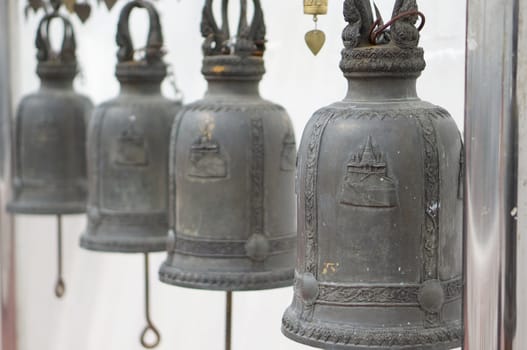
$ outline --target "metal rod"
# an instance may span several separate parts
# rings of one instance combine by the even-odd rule
[[[12,74],[16,69],[15,65],[17,61],[14,57],[18,51],[17,38],[18,32],[13,28],[17,28],[18,14],[18,2],[14,0],[5,0],[0,2],[0,52],[4,53],[0,55],[0,304],[0,350],[16,350],[18,346],[17,335],[16,280],[16,251],[13,218],[5,212],[4,208],[10,198],[10,190],[11,178],[10,174],[11,146],[11,123],[13,91],[17,90]]]
[[[152,349],[156,347],[160,344],[161,340],[161,336],[159,331],[152,322],[150,312],[150,306],[149,267],[149,257],[148,253],[144,253],[145,281],[144,280],[145,287],[145,313],[147,325],[142,332],[140,337],[140,341],[143,347],[147,349]],[[153,341],[149,342],[147,339],[148,333],[152,333],[154,337]]]
[[[524,0],[468,0],[466,98],[465,140],[466,144],[465,238],[464,253],[465,272],[464,319],[465,325],[464,350],[527,350],[527,343],[524,320],[527,313],[524,300],[527,289],[527,270],[518,262],[526,260],[527,239],[521,236],[521,231],[525,226],[518,207],[518,190],[526,196],[525,185],[518,187],[518,175],[526,179],[527,166],[522,174],[518,174],[520,156],[519,149],[527,146],[527,133],[520,139],[518,135],[518,107],[522,108],[527,102],[525,97],[519,104],[517,99],[527,93],[527,85],[518,74],[519,45],[518,40],[527,36],[527,21],[518,19],[527,15],[527,8]],[[524,109],[522,119],[527,115]]]
[[[55,293],[56,297],[60,299],[65,295],[66,288],[65,283],[63,277],[63,249],[62,236],[63,238],[62,231],[62,217],[59,213],[57,216],[57,265],[58,275],[56,284],[55,289]]]
[[[225,349],[227,350],[231,350],[232,338],[232,291],[228,291],[226,294],[226,317],[225,338]]]

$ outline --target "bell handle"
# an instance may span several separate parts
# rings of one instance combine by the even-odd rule
[[[134,54],[135,52],[129,28],[129,20],[132,10],[136,8],[140,8],[145,9],[148,13],[150,23],[147,41],[145,49],[145,58],[148,63],[156,63],[161,62],[162,56],[164,55],[163,46],[163,37],[159,15],[154,5],[148,1],[140,0],[133,0],[125,5],[121,12],[118,24],[116,39],[119,49],[117,56],[119,62],[125,62],[134,61]]]
[[[247,21],[247,0],[240,0],[240,18],[238,28],[238,37],[244,39],[254,42],[256,50],[250,54],[261,56],[265,50],[265,40],[266,30],[261,2],[260,0],[253,0],[254,12],[250,24]]]
[[[203,10],[203,15],[201,25],[201,29],[202,35],[205,39],[203,46],[204,55],[231,54],[231,48],[229,43],[230,37],[230,30],[228,14],[228,10],[229,0],[222,0],[221,4],[222,26],[220,30],[215,18],[213,11],[213,6],[214,0],[206,0]],[[240,0],[240,14],[237,37],[245,41],[241,46],[236,47],[236,51],[243,52],[249,51],[248,54],[258,56],[262,56],[265,49],[265,39],[266,31],[263,13],[261,4],[261,0],[253,0],[254,10],[253,17],[250,24],[247,21],[247,0]],[[255,48],[254,50],[247,48],[247,41],[254,42]]]
[[[253,16],[250,27],[250,33],[249,35],[250,39],[254,41],[257,50],[255,54],[258,55],[262,55],[265,50],[265,43],[266,29],[263,12],[260,0],[253,0],[254,7],[254,11]]]
[[[74,29],[70,20],[56,12],[54,12],[44,16],[39,24],[35,43],[37,50],[37,58],[39,62],[56,61],[67,63],[72,63],[76,62],[76,57],[75,53],[76,49],[76,43]],[[60,51],[56,52],[53,51],[50,40],[50,28],[51,22],[55,19],[61,19],[64,26],[64,35]]]

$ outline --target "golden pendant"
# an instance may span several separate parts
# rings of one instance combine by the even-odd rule
[[[325,33],[317,28],[318,20],[318,15],[323,15],[327,14],[328,8],[328,0],[304,0],[304,13],[309,15],[313,15],[313,20],[315,23],[315,29],[310,31],[306,33],[305,38],[306,43],[312,53],[316,56],[320,51],[325,43],[326,39]]]
[[[325,33],[324,32],[317,29],[316,29],[306,33],[305,38],[306,43],[309,48],[315,56],[319,53],[325,43],[326,39]]]

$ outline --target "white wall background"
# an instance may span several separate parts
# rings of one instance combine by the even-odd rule
[[[19,325],[20,350],[74,350],[141,349],[137,339],[144,325],[143,300],[143,260],[141,255],[100,254],[83,251],[78,246],[79,236],[85,225],[84,216],[65,217],[65,275],[68,289],[64,301],[54,299],[53,287],[56,276],[56,219],[45,217],[18,217],[16,221]],[[314,27],[310,18],[302,14],[302,0],[263,0],[268,30],[267,73],[261,85],[262,96],[286,106],[293,120],[298,139],[312,111],[340,99],[346,94],[346,83],[338,67],[341,47],[340,35],[344,24],[342,17],[342,1],[330,0],[330,14],[320,18],[319,25],[327,34],[327,44],[315,59],[304,45],[304,33]],[[428,67],[419,82],[418,89],[421,97],[447,108],[462,127],[464,88],[464,49],[465,13],[464,2],[457,0],[420,0],[420,8],[427,16],[427,24],[422,33],[421,45],[425,48]],[[164,336],[160,349],[224,349],[224,293],[196,291],[168,286],[157,282],[157,269],[164,257],[161,253],[151,258],[153,318]],[[201,98],[206,86],[200,74],[201,56],[199,26],[202,0],[160,0],[157,5],[161,13],[169,62],[174,65],[178,84],[185,94],[185,102]],[[79,49],[78,55],[82,64],[84,79],[77,79],[75,87],[99,103],[118,94],[118,84],[113,75],[116,49],[114,39],[117,17],[122,4],[120,0],[110,13],[102,6],[94,9],[91,19],[83,26],[75,19]],[[280,334],[281,315],[292,298],[292,288],[273,291],[234,293],[233,350],[302,349],[306,348],[288,340]],[[18,97],[36,89],[34,35],[38,18],[32,14],[27,21],[23,19],[24,0],[19,0],[19,24]],[[141,14],[133,17],[136,36],[145,37],[146,17]],[[393,0],[377,0],[386,20],[390,16]],[[164,87],[168,95],[173,94],[168,85]]]

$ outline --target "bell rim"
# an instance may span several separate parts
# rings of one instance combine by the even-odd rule
[[[221,80],[254,81],[260,81],[266,72],[263,58],[258,56],[219,55],[214,56],[206,56],[203,58],[202,69],[202,74],[207,81]]]
[[[416,342],[413,344],[394,344],[387,341],[384,345],[368,345],[335,343],[335,342],[320,340],[325,337],[329,338],[329,334],[336,333],[334,326],[330,328],[330,324],[326,322],[314,322],[304,321],[294,316],[292,311],[288,308],[283,317],[281,331],[284,336],[296,342],[306,345],[326,349],[347,350],[444,350],[456,348],[462,345],[463,332],[463,328],[460,321],[455,321],[445,322],[440,326],[432,328],[426,328],[423,326],[408,328],[397,327],[387,328],[377,328],[379,334],[386,334],[386,331],[391,329],[394,336],[392,340],[397,338],[401,331],[407,330],[411,330],[415,333],[428,333],[432,332],[436,335],[452,335],[458,338],[443,341],[430,343]],[[347,334],[343,337],[350,337],[351,334],[361,336],[365,339],[371,339],[373,331],[349,326],[343,331]],[[436,339],[436,336],[429,336],[428,339]],[[316,334],[320,335],[318,338]]]
[[[424,52],[423,48],[419,47],[403,49],[393,45],[375,46],[358,47],[351,49],[344,49],[342,52],[342,58],[340,64],[340,68],[347,78],[353,77],[374,76],[401,77],[419,77],[426,67],[426,62],[424,58]]]
[[[146,62],[140,62],[132,61],[130,62],[120,62],[116,65],[115,74],[116,77],[120,83],[129,83],[136,82],[146,83],[150,82],[155,83],[161,83],[167,76],[167,65],[162,62],[155,64],[150,64]]]
[[[31,204],[25,204],[21,202],[14,200],[16,201],[9,202],[6,206],[6,211],[11,214],[34,215],[66,215],[85,214],[87,210],[86,207],[86,202],[81,202],[61,203],[54,206],[47,203],[45,205]]]
[[[79,242],[80,247],[89,251],[97,252],[116,253],[134,254],[139,253],[154,253],[166,251],[167,240],[167,236],[159,237],[150,237],[146,238],[144,237],[133,239],[132,238],[120,239],[113,238],[106,236],[101,236],[92,234],[88,231],[85,231],[81,236]]]
[[[293,285],[294,273],[294,268],[280,269],[276,269],[263,272],[230,272],[190,271],[184,271],[168,264],[165,261],[160,268],[159,273],[159,280],[164,283],[175,286],[194,289],[220,291],[251,291],[275,289],[289,287]]]
[[[36,72],[39,78],[47,80],[73,80],[78,73],[78,66],[76,61],[70,63],[66,63],[61,61],[47,61],[45,62],[40,62],[38,63]]]

